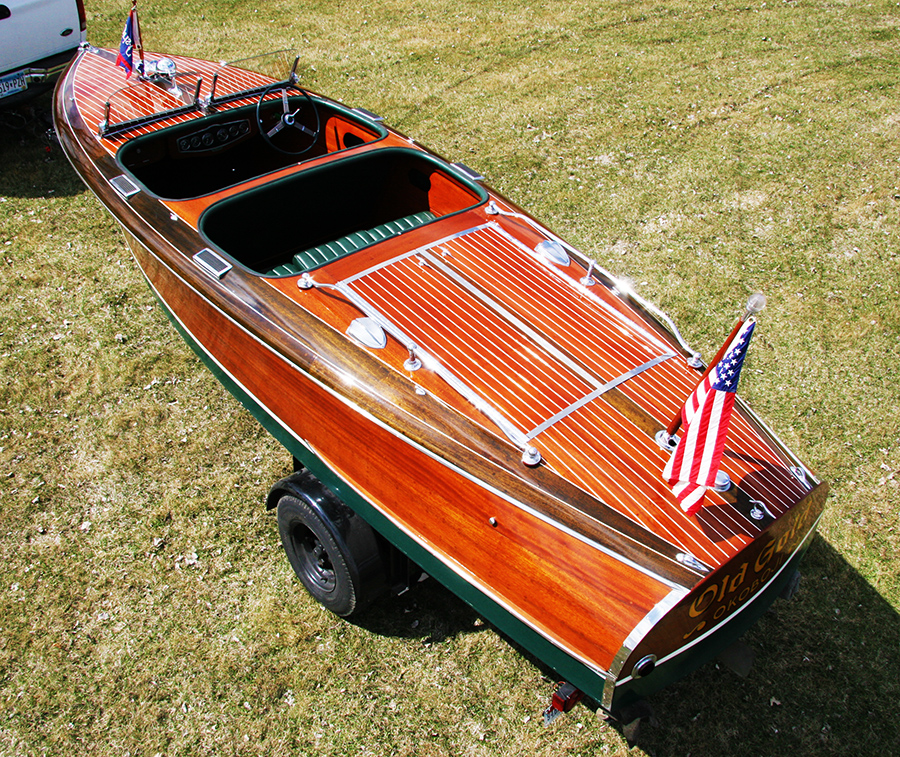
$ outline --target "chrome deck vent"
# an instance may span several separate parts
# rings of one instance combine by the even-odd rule
[[[534,249],[535,253],[542,257],[548,261],[561,266],[568,266],[571,261],[563,246],[558,242],[554,240],[546,240],[539,243]]]
[[[367,317],[354,319],[346,331],[347,335],[361,344],[372,349],[381,349],[385,347],[387,343],[386,335],[383,329],[374,319]]]
[[[127,199],[140,192],[140,188],[131,178],[124,174],[112,178],[110,182],[113,187],[123,198]]]
[[[225,274],[232,269],[232,265],[217,253],[209,248],[205,248],[193,255],[193,261],[204,271],[218,279],[222,279]]]

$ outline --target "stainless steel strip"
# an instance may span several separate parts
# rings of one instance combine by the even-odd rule
[[[428,369],[433,371],[456,391],[474,405],[476,409],[484,414],[506,435],[509,440],[519,448],[524,450],[527,444],[524,433],[513,424],[496,408],[459,378],[436,358],[420,347],[404,332],[361,295],[344,282],[340,282],[336,285],[317,283],[312,284],[317,288],[335,289],[345,296],[360,310],[375,321],[410,351],[414,351],[416,355]]]
[[[526,439],[530,440],[542,433],[559,421],[610,390],[645,371],[669,359],[676,357],[675,353],[670,353],[651,360],[626,372],[591,392],[561,411],[538,426],[526,435]]]
[[[428,251],[423,249],[420,253],[422,257],[447,276],[466,291],[520,331],[533,342],[589,385],[597,389],[603,386],[598,379],[570,357],[533,329],[513,313],[473,284],[467,279]]]
[[[616,286],[621,291],[627,288],[629,296],[662,321],[682,348],[698,359],[700,355],[687,343],[670,317],[657,306],[636,293],[626,282],[601,266],[594,260],[536,221],[523,214],[501,210],[495,203],[488,206],[487,212],[498,216],[516,219],[524,222],[548,238],[557,242],[571,253],[579,258],[589,270],[597,271]]]
[[[488,227],[493,227],[497,225],[493,222],[467,229],[447,236],[435,242],[431,242],[424,246],[399,255],[382,262],[342,280],[340,284],[350,284],[359,279],[364,278],[370,275],[405,259],[420,254],[424,251],[449,242],[461,237]]]

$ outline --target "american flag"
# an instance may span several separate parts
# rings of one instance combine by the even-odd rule
[[[755,323],[751,321],[744,326],[734,339],[727,353],[692,393],[682,409],[684,434],[663,472],[663,477],[671,487],[686,515],[694,515],[703,505],[706,489],[714,484],[721,460],[728,430],[740,373]]]

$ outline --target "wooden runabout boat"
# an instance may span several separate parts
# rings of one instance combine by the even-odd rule
[[[673,450],[664,430],[702,378],[696,358],[667,317],[463,167],[452,165],[363,111],[302,89],[287,60],[279,75],[260,73],[267,59],[223,65],[177,55],[146,62],[143,74],[126,78],[113,51],[86,47],[57,86],[55,116],[59,140],[77,172],[121,224],[137,263],[177,330],[224,384],[296,458],[297,473],[274,486],[269,496],[292,567],[315,598],[342,616],[357,612],[382,593],[407,587],[424,571],[445,584],[495,625],[612,713],[617,713],[725,649],[785,590],[814,534],[827,490],[741,401],[734,406],[716,491],[709,489],[699,513],[687,515],[662,474]]]

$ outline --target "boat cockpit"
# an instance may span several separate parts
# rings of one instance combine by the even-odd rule
[[[387,132],[371,115],[323,100],[286,83],[263,91],[252,104],[234,106],[129,140],[118,152],[117,159],[122,167],[152,194],[167,200],[183,200],[211,194],[260,176],[303,162],[381,139]]]
[[[336,259],[448,215],[462,212],[487,201],[487,191],[475,180],[436,157],[408,146],[405,140],[386,140],[389,132],[374,115],[307,92],[297,85],[296,60],[287,80],[273,82],[235,64],[222,64],[205,84],[210,72],[175,72],[174,62],[153,61],[153,73],[109,98],[100,134],[114,138],[118,133],[155,126],[125,141],[115,157],[131,181],[162,200],[176,202],[208,197],[209,206],[199,216],[198,227],[211,249],[256,274],[272,276],[291,276],[305,273]],[[126,111],[136,87],[144,88],[143,101],[161,104],[135,116]]]
[[[200,232],[214,247],[250,270],[266,275],[292,276],[308,272],[329,262],[437,219],[473,208],[487,199],[487,192],[476,183],[457,175],[442,161],[419,151],[401,147],[383,147],[320,164],[244,191],[211,205],[200,218]]]

